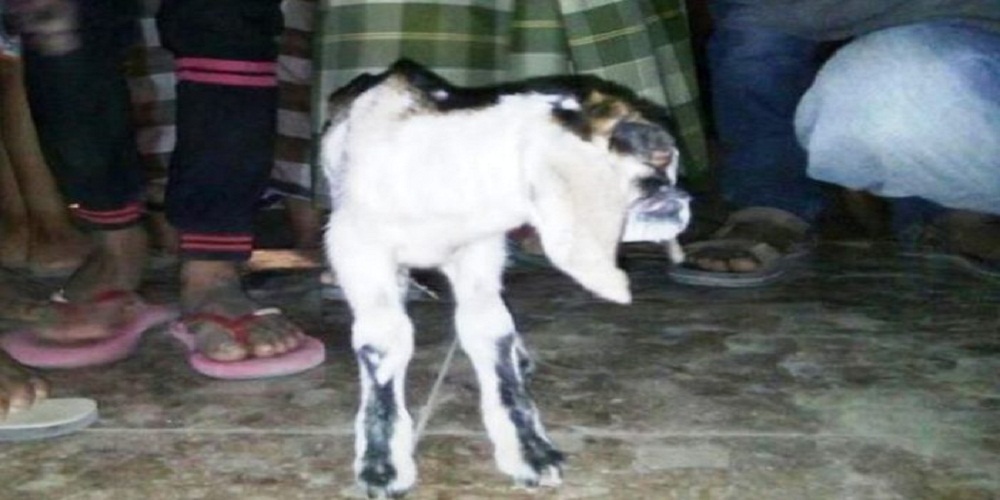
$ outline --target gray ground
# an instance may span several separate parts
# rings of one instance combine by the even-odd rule
[[[417,447],[421,481],[411,498],[778,499],[988,499],[1000,497],[1000,284],[976,279],[945,263],[901,258],[881,248],[828,245],[790,281],[761,290],[726,290],[685,287],[667,280],[665,259],[645,248],[628,250],[624,263],[632,279],[636,302],[629,308],[601,302],[552,269],[519,267],[508,272],[507,299],[539,365],[532,388],[554,440],[570,455],[563,488],[538,492],[514,489],[492,466],[490,447],[478,418],[477,391],[469,364],[459,350],[449,357],[454,344],[447,296],[410,303],[418,330],[417,351],[409,372],[409,405],[415,419],[427,425]],[[149,332],[135,357],[103,368],[48,373],[59,394],[97,398],[102,419],[83,433],[47,441],[0,445],[0,499],[285,499],[359,496],[351,484],[352,420],[357,398],[356,366],[349,348],[349,317],[345,303],[321,299],[316,272],[255,273],[250,279],[265,303],[281,306],[330,347],[328,364],[299,376],[266,381],[226,382],[199,377],[186,367],[184,352],[160,330]],[[155,276],[147,288],[150,297],[168,301],[175,290],[169,281]],[[47,285],[23,281],[28,293],[43,294]]]

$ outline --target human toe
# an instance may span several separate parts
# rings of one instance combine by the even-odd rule
[[[734,258],[730,260],[729,267],[732,271],[744,273],[756,271],[759,267],[759,263],[755,259],[747,257],[742,257],[740,258]]]
[[[725,261],[713,258],[695,258],[693,260],[696,266],[707,271],[718,272],[725,272],[729,271],[729,267]]]
[[[259,321],[252,327],[248,336],[254,355],[260,357],[270,357],[280,355],[295,349],[301,344],[304,334],[290,321],[281,314],[268,314],[260,317]]]
[[[245,359],[249,353],[247,348],[236,340],[227,332],[203,330],[195,333],[199,339],[197,349],[203,355],[215,361],[230,362]]]

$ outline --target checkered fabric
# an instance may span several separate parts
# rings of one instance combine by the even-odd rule
[[[682,0],[442,0],[436,1],[320,0],[314,19],[313,73],[311,131],[315,138],[322,128],[325,96],[363,72],[379,72],[400,57],[408,57],[436,71],[458,85],[483,85],[521,78],[566,73],[593,74],[629,87],[641,96],[666,107],[676,123],[679,142],[684,154],[684,173],[691,178],[701,176],[708,162],[686,10]],[[317,175],[312,176],[316,196],[326,191]],[[275,177],[291,178],[279,165]]]
[[[161,46],[154,18],[161,0],[141,0],[140,26],[141,30],[141,42],[128,59],[126,69],[131,96],[138,147],[145,169],[149,192],[148,199],[154,205],[162,204],[170,156],[174,148],[176,136],[175,122],[176,80],[173,55]]]
[[[593,74],[623,84],[649,100],[664,105],[673,117],[684,157],[684,174],[698,179],[707,167],[707,155],[686,12],[683,0],[459,0],[415,1],[357,0],[284,0],[285,30],[280,40],[281,50],[278,60],[279,98],[277,145],[272,189],[290,196],[323,198],[326,191],[316,160],[317,139],[325,119],[325,101],[330,92],[363,72],[379,72],[402,56],[423,63],[458,85],[484,85],[515,79],[565,73]],[[144,11],[142,24],[145,46],[129,66],[140,146],[154,190],[165,179],[167,160],[173,148],[174,75],[171,55],[159,46],[153,18],[161,0],[142,0]]]
[[[271,184],[272,190],[291,196],[311,199],[313,190],[313,121],[312,109],[321,109],[324,105],[322,100],[314,100],[312,88],[314,83],[313,42],[317,5],[317,0],[285,0],[282,6],[285,22],[285,28],[280,41],[277,72],[279,83],[279,101],[275,166],[272,172]]]
[[[285,29],[281,37],[277,71],[279,82],[279,103],[275,161],[272,184],[276,191],[293,196],[310,197],[313,183],[311,119],[313,74],[312,63],[312,38],[317,0],[286,0],[282,6],[285,16]],[[176,80],[173,56],[161,46],[155,23],[155,15],[162,0],[141,0],[141,22],[142,42],[129,59],[127,69],[133,104],[133,117],[137,127],[137,138],[149,183],[149,200],[155,204],[162,203],[170,156],[175,145],[175,88]]]

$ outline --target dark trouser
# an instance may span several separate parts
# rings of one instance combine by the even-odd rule
[[[272,168],[277,98],[275,70],[276,38],[282,27],[280,0],[165,0],[157,18],[162,43],[175,54],[177,70],[177,143],[171,162],[166,200],[167,218],[180,232],[182,256],[189,259],[242,260],[251,252],[254,211]],[[64,55],[43,55],[28,46],[25,58],[29,94],[41,138],[60,183],[80,218],[100,229],[116,229],[138,223],[141,215],[138,202],[142,191],[142,173],[129,114],[129,100],[121,65],[128,47],[134,42],[135,18],[106,22],[91,11],[79,24],[81,47]],[[115,0],[82,0],[81,10],[99,3],[113,13]]]
[[[823,55],[830,47],[749,22],[742,14],[747,4],[730,0],[716,0],[711,3],[715,27],[709,43],[708,54],[711,75],[714,116],[720,140],[725,152],[721,167],[722,190],[726,200],[736,208],[760,206],[784,209],[813,224],[828,203],[823,185],[807,175],[808,153],[799,142],[794,125],[795,115],[803,96],[811,87],[824,62]],[[902,198],[893,200],[893,225],[898,233],[939,213],[941,208],[920,198]]]
[[[101,24],[83,22],[76,32],[80,47],[62,55],[42,55],[31,42],[24,47],[25,79],[30,106],[45,156],[67,200],[74,205],[76,214],[85,221],[104,229],[116,229],[136,224],[141,216],[140,201],[142,182],[142,169],[131,124],[128,88],[122,68],[128,49],[135,41],[135,24],[132,17],[105,18]]]

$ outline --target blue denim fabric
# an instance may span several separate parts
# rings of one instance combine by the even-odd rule
[[[806,176],[806,154],[796,140],[793,123],[796,108],[820,67],[820,44],[744,23],[739,8],[725,2],[715,2],[714,6],[715,29],[709,41],[708,52],[711,80],[711,95],[716,127],[723,151],[720,175],[722,193],[726,200],[738,208],[757,206],[778,208],[794,213],[808,222],[813,222],[825,205],[823,190],[820,184]]]
[[[950,207],[1000,214],[1000,34],[958,21],[945,20],[891,28],[860,37],[839,50],[824,66],[799,106],[795,124],[798,137],[808,152],[808,172],[811,177],[889,197],[917,196]]]

